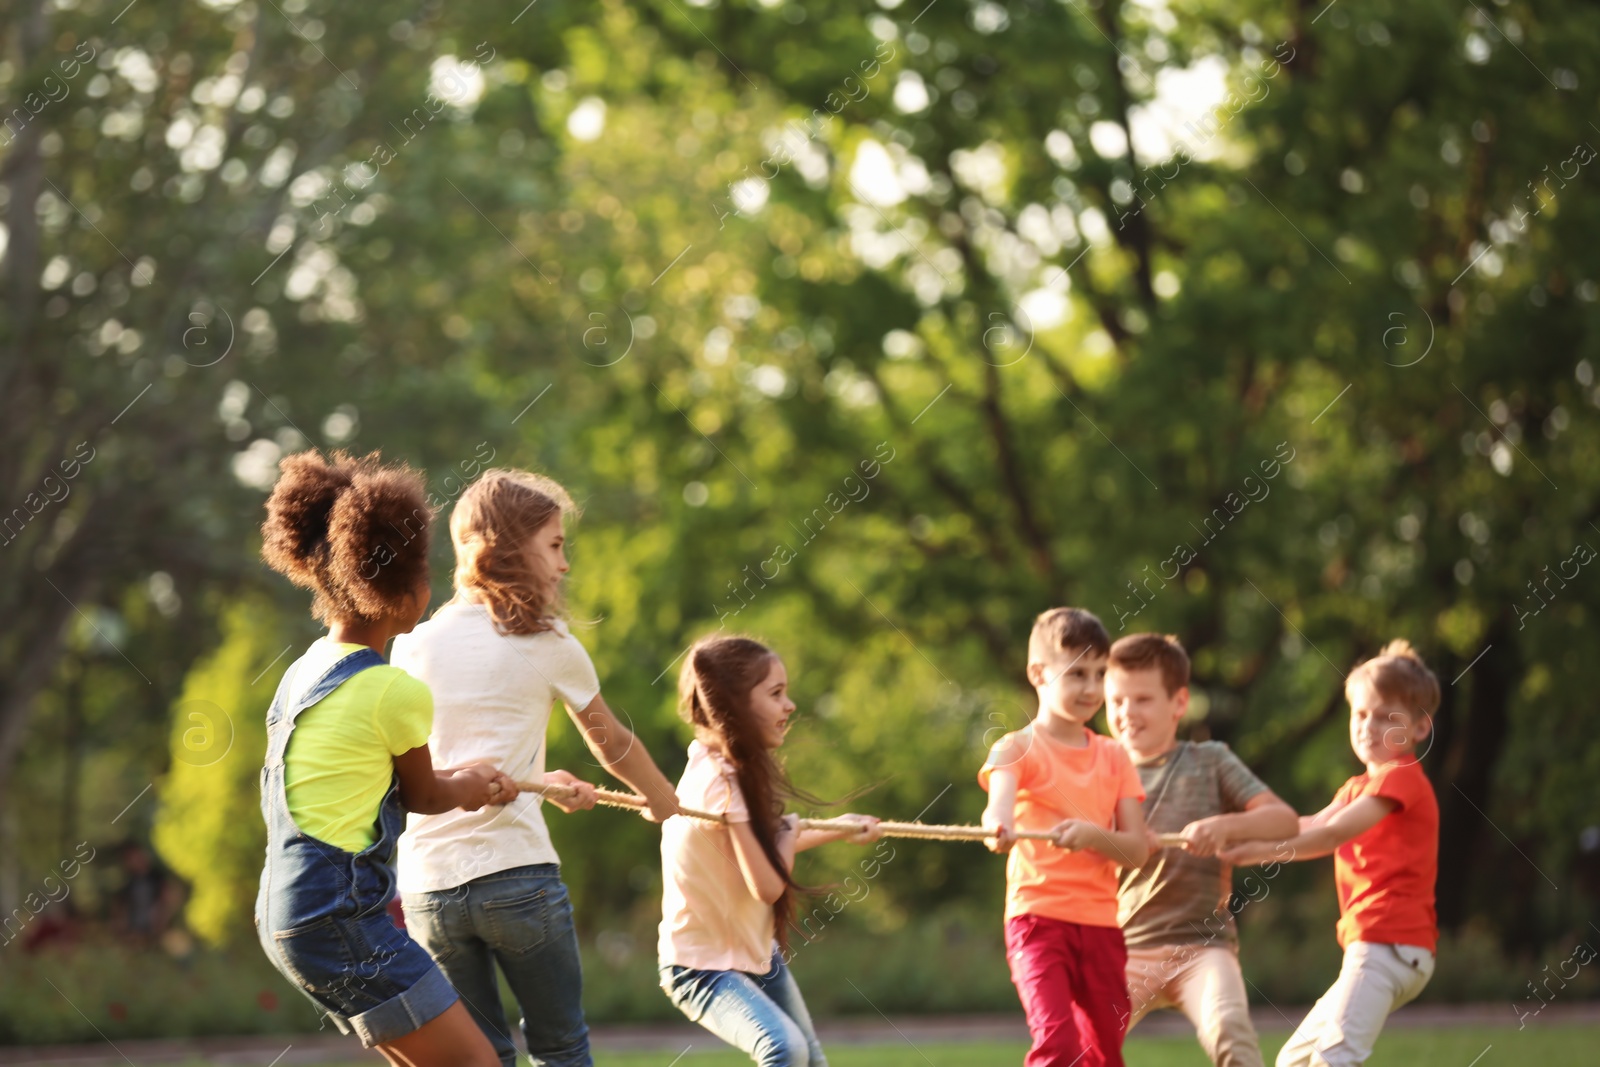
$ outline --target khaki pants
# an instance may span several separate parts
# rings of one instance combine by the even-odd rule
[[[1366,1062],[1390,1012],[1415,998],[1430,980],[1435,964],[1434,954],[1420,947],[1355,941],[1346,947],[1339,976],[1306,1017],[1277,1056],[1276,1067],[1352,1067]]]
[[[1260,1067],[1263,1063],[1256,1034],[1251,1023],[1243,979],[1235,950],[1231,946],[1217,944],[1138,947],[1128,948],[1127,978],[1132,1008],[1129,1030],[1153,1009],[1177,1006],[1195,1027],[1200,1044],[1216,1067]]]

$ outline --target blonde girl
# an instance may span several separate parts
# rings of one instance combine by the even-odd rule
[[[449,522],[456,558],[454,598],[396,646],[396,660],[435,692],[435,712],[430,743],[443,759],[493,761],[515,777],[577,786],[580,794],[564,810],[593,807],[593,786],[562,770],[546,770],[545,736],[554,702],[561,701],[602,765],[647,798],[648,816],[659,823],[679,810],[670,784],[643,748],[607,707],[590,657],[562,620],[561,582],[568,571],[564,521],[576,512],[568,492],[552,479],[522,470],[489,469],[462,494]],[[408,928],[438,962],[506,1067],[518,1056],[501,1003],[497,970],[504,975],[522,1011],[522,1027],[533,1062],[554,1067],[587,1067],[592,1062],[581,1001],[582,975],[572,909],[537,797],[526,793],[498,810],[412,817],[400,842],[400,886]]]

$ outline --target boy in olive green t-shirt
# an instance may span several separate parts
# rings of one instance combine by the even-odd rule
[[[1144,813],[1152,837],[1150,858],[1142,867],[1123,869],[1118,895],[1120,921],[1128,951],[1127,979],[1131,1004],[1130,1029],[1153,1009],[1176,1006],[1190,1019],[1207,1054],[1218,1067],[1261,1067],[1262,1057],[1249,1015],[1232,913],[1226,905],[1231,891],[1231,868],[1216,857],[1217,851],[1235,841],[1277,837],[1298,828],[1298,817],[1221,742],[1178,742],[1175,730],[1188,705],[1189,659],[1177,639],[1155,633],[1125,636],[1111,647],[1106,682],[1108,716],[1113,733],[1132,759],[1145,790]],[[1182,832],[1185,846],[1163,848],[1154,834]]]

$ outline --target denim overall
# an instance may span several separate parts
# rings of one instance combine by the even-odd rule
[[[292,819],[286,803],[284,758],[297,717],[359,672],[386,662],[376,651],[363,648],[341,659],[297,699],[290,699],[299,661],[284,674],[267,716],[267,752],[261,778],[262,809],[269,835],[255,916],[259,939],[270,961],[344,1033],[354,1033],[367,1048],[405,1036],[442,1013],[459,998],[428,954],[393,923],[386,910],[395,893],[394,851],[405,820],[396,774],[379,807],[375,842],[359,853],[351,853],[302,833]]]

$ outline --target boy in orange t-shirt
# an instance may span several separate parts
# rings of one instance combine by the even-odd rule
[[[1118,921],[1118,866],[1139,867],[1148,858],[1140,779],[1121,745],[1086,728],[1101,705],[1110,639],[1099,619],[1082,609],[1056,608],[1039,615],[1030,637],[1027,673],[1039,696],[1039,713],[1032,724],[997,741],[977,777],[990,796],[983,818],[994,851],[1008,852],[1005,930],[1010,970],[1027,1018],[1033,1043],[1024,1067],[1123,1067],[1122,1044],[1130,1006],[1125,978],[1126,952]],[[1016,830],[1052,831],[1056,842],[1016,839]]]
[[[1351,672],[1345,683],[1351,709],[1350,744],[1368,771],[1346,781],[1323,812],[1301,819],[1300,835],[1283,842],[1254,842],[1223,850],[1223,858],[1238,865],[1308,859],[1333,853],[1341,916],[1336,932],[1345,956],[1339,977],[1314,1007],[1277,1056],[1276,1067],[1345,1067],[1366,1062],[1390,1012],[1417,997],[1434,972],[1437,935],[1435,908],[1439,819],[1435,795],[1414,751],[1427,736],[1441,696],[1437,679],[1406,641],[1396,640]]]

